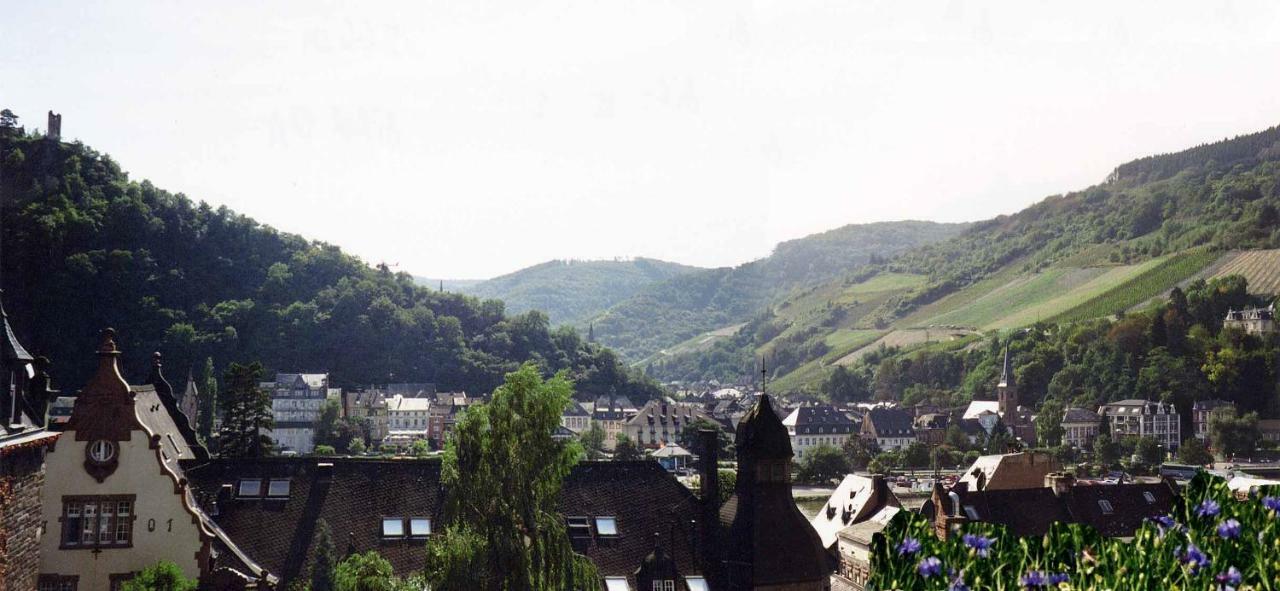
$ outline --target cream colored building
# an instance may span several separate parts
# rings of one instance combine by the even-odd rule
[[[176,563],[189,578],[202,580],[212,586],[215,579],[237,578],[243,581],[273,580],[227,540],[198,507],[177,462],[194,457],[195,451],[176,426],[173,414],[154,385],[130,387],[119,373],[113,332],[107,331],[99,351],[98,371],[77,397],[69,423],[46,460],[47,477],[42,496],[42,513],[47,526],[41,541],[39,588],[60,591],[113,591],[135,573],[164,559]]]

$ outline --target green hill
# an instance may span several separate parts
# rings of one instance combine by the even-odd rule
[[[594,319],[595,336],[601,342],[619,351],[628,359],[640,360],[708,331],[747,321],[773,301],[796,289],[821,283],[920,245],[945,239],[959,233],[967,225],[914,221],[851,225],[779,244],[770,256],[732,268],[707,269],[683,274],[649,287],[612,307]]]
[[[676,276],[698,270],[698,268],[654,259],[638,258],[629,260],[553,260],[505,275],[470,285],[458,286],[461,291],[478,297],[504,300],[510,312],[519,313],[531,310],[546,312],[553,324],[571,324],[585,329],[589,321],[610,307],[636,294],[646,288]]]
[[[790,294],[737,333],[701,347],[650,360],[656,377],[672,379],[736,379],[751,371],[754,356],[772,356],[779,389],[814,389],[834,365],[849,365],[880,346],[914,347],[933,342],[966,342],[979,332],[1028,326],[1039,321],[1072,322],[1107,316],[1138,307],[1194,279],[1239,274],[1246,278],[1253,293],[1274,295],[1280,288],[1276,251],[1280,238],[1280,127],[1172,154],[1139,159],[1121,166],[1102,184],[1081,191],[1050,197],[1020,212],[977,223],[951,238],[910,249],[884,264]]]
[[[487,393],[525,360],[539,361],[547,371],[569,369],[584,392],[605,392],[612,387],[641,399],[655,396],[657,387],[630,374],[611,351],[584,341],[571,329],[552,329],[543,313],[507,315],[501,302],[416,286],[410,275],[373,267],[333,246],[275,230],[240,214],[159,189],[147,181],[131,181],[116,162],[86,146],[25,136],[13,127],[0,128],[0,180],[4,302],[22,340],[33,353],[52,358],[59,383],[70,390],[81,385],[92,367],[98,329],[116,327],[127,373],[135,380],[146,374],[151,351],[162,351],[175,378],[211,356],[220,368],[233,361],[261,360],[270,371],[330,371],[339,386],[393,381],[434,382],[442,388]]]

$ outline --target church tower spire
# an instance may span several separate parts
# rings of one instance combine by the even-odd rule
[[[1004,351],[1002,375],[997,386],[998,410],[999,414],[1006,423],[1016,422],[1018,415],[1018,396],[1011,365],[1011,360],[1007,344]]]

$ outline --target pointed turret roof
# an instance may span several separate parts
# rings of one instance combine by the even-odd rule
[[[1011,370],[1011,362],[1008,345],[1007,344],[1004,350],[1002,375],[997,387],[1007,387],[1013,384],[1013,374]]]
[[[756,459],[769,458],[791,458],[793,453],[788,432],[773,407],[771,396],[763,393],[758,401],[738,424],[735,440],[735,446],[740,455],[747,454]]]

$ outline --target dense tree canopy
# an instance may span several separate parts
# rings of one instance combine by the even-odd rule
[[[533,360],[548,374],[567,369],[585,395],[617,388],[619,394],[642,400],[656,396],[656,386],[632,375],[611,351],[583,341],[572,328],[551,329],[544,313],[505,315],[503,303],[418,287],[407,273],[394,273],[384,264],[375,268],[333,246],[278,231],[232,211],[161,190],[147,181],[132,182],[114,160],[85,146],[23,136],[15,131],[0,137],[5,303],[28,348],[55,361],[58,379],[75,389],[93,368],[86,358],[97,332],[107,325],[120,329],[125,375],[146,376],[148,352],[162,349],[171,367],[200,369],[208,357],[221,369],[234,361],[261,360],[269,376],[274,371],[330,371],[337,386],[400,381],[435,382],[441,389],[489,392],[523,362]]]

